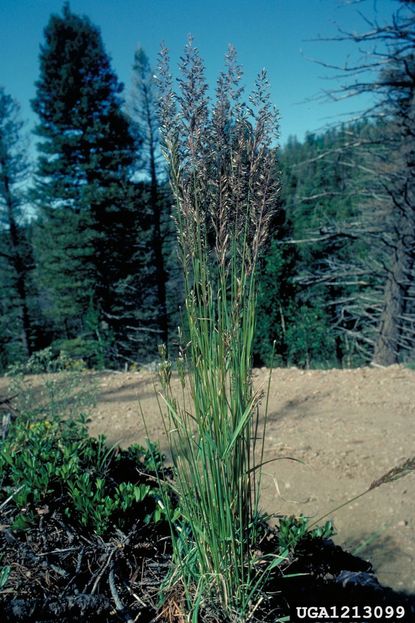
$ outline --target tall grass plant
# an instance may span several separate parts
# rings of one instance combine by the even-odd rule
[[[282,559],[259,561],[255,555],[260,523],[259,499],[266,421],[259,418],[259,404],[263,394],[254,392],[252,384],[252,361],[257,289],[256,273],[261,247],[266,238],[278,192],[274,143],[277,137],[277,115],[270,103],[266,72],[260,72],[248,103],[242,102],[241,69],[237,62],[235,50],[230,47],[226,56],[226,70],[218,77],[215,102],[209,103],[203,63],[190,37],[180,64],[179,91],[173,91],[167,49],[162,50],[159,70],[161,123],[165,154],[169,166],[171,186],[176,200],[175,218],[185,287],[185,308],[180,350],[177,365],[183,392],[180,400],[171,383],[171,366],[163,347],[161,364],[162,402],[165,409],[165,422],[176,470],[176,484],[182,518],[179,528],[172,526],[175,560],[175,567],[169,578],[169,587],[182,588],[185,601],[195,621],[201,608],[218,607],[229,620],[248,620],[268,571]]]

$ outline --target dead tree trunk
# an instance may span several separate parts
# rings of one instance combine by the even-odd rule
[[[397,174],[389,181],[388,188],[393,208],[393,238],[395,242],[392,248],[392,255],[384,289],[383,310],[380,321],[378,337],[375,345],[373,361],[381,365],[389,365],[399,362],[403,352],[415,352],[415,285],[414,281],[415,277],[414,267],[415,263],[415,77],[409,102],[404,103],[400,115],[399,129],[401,158],[397,161]]]
[[[380,322],[378,337],[374,349],[373,362],[385,366],[398,363],[402,344],[401,339],[403,331],[403,325],[406,319],[405,313],[406,301],[408,297],[410,284],[409,277],[413,269],[415,242],[415,238],[413,234],[406,237],[408,244],[403,238],[394,252],[392,265],[387,278],[384,291],[384,307]],[[412,239],[412,250],[408,241]]]

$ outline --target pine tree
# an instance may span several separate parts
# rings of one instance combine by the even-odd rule
[[[28,164],[26,156],[26,143],[23,133],[23,124],[19,117],[20,110],[18,105],[11,96],[5,93],[4,89],[0,87],[0,339],[2,355],[0,362],[0,368],[30,355],[32,346],[31,320],[29,306],[28,276],[31,266],[31,256],[29,243],[23,221],[25,196],[24,186],[28,173]]]
[[[169,341],[169,321],[167,303],[167,283],[169,278],[166,257],[166,238],[169,232],[169,221],[170,211],[169,198],[166,194],[166,184],[161,182],[164,167],[159,163],[160,155],[160,145],[157,94],[157,89],[154,75],[147,56],[142,48],[138,48],[134,56],[132,89],[131,94],[129,111],[142,142],[140,169],[140,173],[145,175],[148,186],[148,227],[150,234],[148,241],[152,256],[153,282],[157,292],[157,305],[156,314],[159,333],[158,340],[168,346]]]
[[[49,314],[55,319],[57,334],[70,339],[85,331],[84,318],[91,305],[97,309],[101,318],[118,334],[128,332],[129,314],[124,313],[122,298],[138,296],[134,286],[134,275],[137,262],[137,189],[130,181],[138,148],[128,120],[122,109],[122,87],[113,71],[98,29],[88,18],[74,14],[66,3],[62,15],[52,15],[45,30],[45,40],[40,52],[40,77],[37,83],[37,93],[32,105],[40,120],[35,132],[41,138],[35,194],[40,216],[36,239],[36,253],[40,278],[49,295]]]

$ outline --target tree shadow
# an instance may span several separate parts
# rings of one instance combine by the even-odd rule
[[[327,392],[316,395],[308,395],[288,400],[277,410],[269,413],[268,417],[269,421],[280,421],[289,417],[292,420],[297,420],[304,419],[313,413],[313,410],[318,403],[329,396],[331,392]]]
[[[341,546],[350,553],[371,562],[373,566],[374,573],[389,577],[393,581],[395,574],[393,571],[388,571],[392,563],[398,563],[405,557],[412,559],[411,555],[405,552],[398,544],[393,535],[385,534],[387,527],[382,530],[378,531],[362,533],[358,536],[351,537],[342,541]],[[398,592],[410,597],[415,598],[415,594],[407,590],[399,589],[394,589]],[[386,585],[387,580],[382,580],[382,584]]]
[[[139,401],[154,397],[156,397],[156,390],[152,385],[156,383],[157,379],[155,376],[154,379],[148,378],[140,378],[132,380],[117,387],[110,387],[107,389],[99,388],[97,398],[97,403],[129,402],[136,403]],[[150,386],[146,391],[142,391],[146,386]]]

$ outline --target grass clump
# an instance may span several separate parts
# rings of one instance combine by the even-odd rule
[[[182,399],[178,399],[171,386],[171,365],[163,348],[161,369],[162,395],[167,414],[166,423],[176,470],[176,486],[182,518],[179,529],[172,529],[176,565],[169,582],[170,591],[180,586],[194,621],[202,608],[219,606],[223,620],[246,620],[259,598],[260,589],[271,566],[281,561],[280,556],[268,561],[256,559],[255,553],[261,522],[259,496],[265,424],[258,419],[261,394],[253,392],[251,376],[257,287],[256,273],[261,247],[266,238],[278,191],[274,142],[277,130],[277,115],[270,103],[266,73],[262,70],[247,104],[242,101],[241,70],[231,46],[226,56],[226,70],[218,77],[215,103],[209,104],[202,60],[190,37],[180,64],[179,93],[173,91],[167,49],[162,50],[159,76],[161,93],[160,113],[165,153],[169,165],[171,186],[176,200],[175,218],[184,277],[185,305],[181,346],[177,365],[183,390]]]

